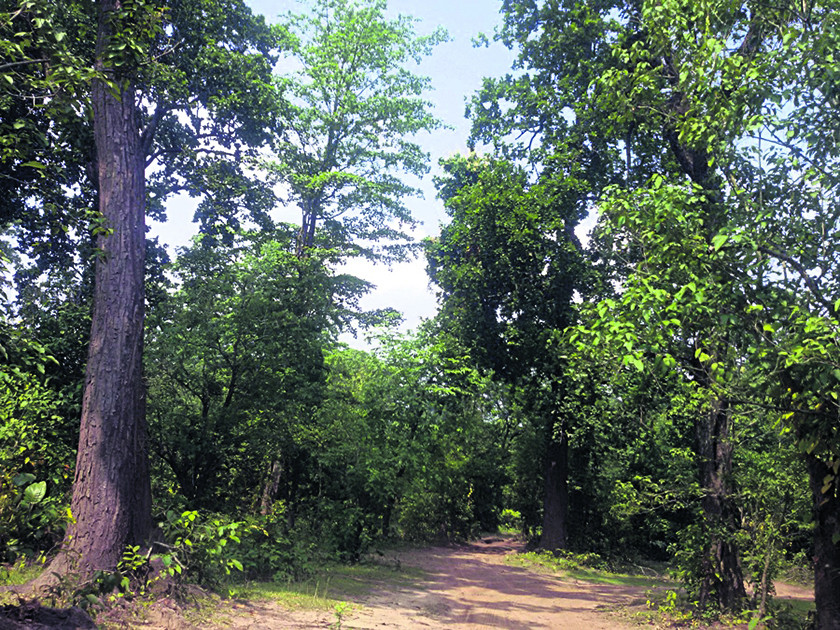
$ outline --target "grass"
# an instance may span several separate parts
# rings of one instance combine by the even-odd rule
[[[341,627],[340,619],[360,606],[365,596],[380,588],[395,588],[414,585],[424,577],[420,570],[372,562],[364,562],[352,566],[333,564],[320,567],[310,579],[279,582],[256,581],[229,585],[228,591],[229,599],[210,593],[192,595],[190,605],[179,605],[173,619],[183,619],[196,626],[209,625],[224,625],[228,621],[230,600],[272,601],[291,611],[317,611],[330,612],[335,616],[337,629]],[[115,623],[107,627],[125,627]],[[142,610],[134,613],[142,615]]]
[[[614,571],[599,557],[593,554],[574,554],[568,553],[557,555],[547,552],[527,552],[508,556],[506,562],[511,565],[523,567],[536,572],[557,575],[561,577],[594,583],[652,589],[673,586],[673,582],[656,569],[649,567],[625,567],[638,569],[639,573],[620,570]]]
[[[345,601],[358,603],[373,591],[383,588],[391,589],[416,585],[425,576],[421,570],[409,567],[404,568],[373,562],[364,562],[354,565],[330,565],[322,568],[312,577],[307,580],[279,582],[250,582],[235,589],[231,594],[236,598],[273,600],[291,609],[328,610]]]
[[[13,586],[25,584],[39,576],[44,570],[45,565],[43,561],[38,560],[34,561],[29,561],[23,559],[13,564],[0,566],[0,585]]]

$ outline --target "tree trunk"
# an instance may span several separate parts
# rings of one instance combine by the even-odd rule
[[[142,369],[144,309],[145,204],[144,157],[142,153],[132,84],[104,66],[102,59],[112,32],[108,16],[119,7],[119,0],[100,0],[97,40],[97,67],[115,82],[111,89],[100,79],[92,83],[93,122],[98,164],[99,204],[104,231],[99,236],[91,335],[83,398],[80,435],[71,508],[75,522],[69,526],[62,551],[46,573],[74,571],[84,574],[100,569],[114,569],[127,545],[144,543],[151,529],[151,493],[146,441],[145,400]]]
[[[738,550],[734,540],[737,522],[731,496],[732,446],[730,439],[731,414],[725,401],[715,401],[707,414],[698,419],[696,427],[700,485],[703,492],[702,507],[704,522],[708,538],[703,553],[700,588],[698,595],[700,608],[712,605],[722,610],[737,610],[746,597]]]
[[[264,484],[261,499],[260,511],[262,515],[267,515],[272,511],[274,503],[278,494],[283,473],[283,467],[282,463],[278,458],[272,461],[268,478]]]
[[[540,538],[539,547],[545,550],[554,551],[567,548],[567,536],[568,508],[569,503],[568,492],[568,443],[565,433],[556,436],[553,423],[548,427],[547,448],[545,466],[545,488],[542,533]]]
[[[836,480],[827,493],[823,493],[822,489],[827,475],[833,475],[833,470],[813,456],[807,456],[807,464],[814,503],[814,511],[816,527],[814,534],[814,575],[816,614],[816,628],[823,630],[840,630],[840,497],[838,497]]]

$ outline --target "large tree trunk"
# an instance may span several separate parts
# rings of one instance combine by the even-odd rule
[[[567,538],[568,508],[569,503],[568,492],[568,442],[564,431],[559,435],[555,434],[556,429],[552,423],[548,428],[547,447],[545,466],[545,489],[542,532],[539,543],[539,547],[545,550],[554,551],[567,548]]]
[[[814,534],[814,577],[816,612],[816,628],[823,630],[840,630],[840,543],[840,498],[837,493],[836,479],[826,494],[822,491],[826,477],[835,473],[830,468],[813,456],[807,456],[807,464],[814,503],[814,511],[816,527]]]
[[[703,492],[702,508],[707,537],[706,546],[703,550],[702,572],[698,599],[701,608],[711,604],[722,610],[738,609],[746,597],[738,550],[734,537],[737,523],[735,509],[732,503],[731,473],[733,448],[730,439],[731,415],[727,404],[722,401],[715,401],[706,415],[697,419],[696,427],[700,485]]]
[[[97,67],[115,81],[111,89],[101,80],[94,81],[92,89],[93,121],[98,164],[99,201],[104,231],[99,236],[92,324],[82,408],[81,427],[71,508],[75,522],[69,526],[62,551],[47,573],[73,570],[84,574],[94,570],[115,568],[127,544],[142,544],[151,530],[151,494],[146,442],[145,401],[142,368],[144,305],[145,204],[144,158],[141,148],[133,85],[104,67],[102,57],[112,33],[108,16],[119,7],[119,0],[100,0],[97,40]]]

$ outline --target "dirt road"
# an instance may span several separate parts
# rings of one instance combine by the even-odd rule
[[[504,563],[504,555],[515,550],[515,544],[508,539],[474,543],[460,548],[434,548],[403,555],[403,564],[422,568],[430,578],[419,590],[407,589],[392,593],[379,593],[372,596],[361,610],[348,621],[350,627],[362,629],[413,628],[445,628],[455,630],[473,630],[483,628],[504,628],[514,630],[562,629],[571,630],[600,630],[630,628],[602,612],[605,607],[628,603],[639,596],[639,590],[610,585],[578,584],[551,576],[537,574]]]
[[[435,547],[396,554],[402,567],[419,567],[427,576],[419,585],[382,588],[361,599],[361,606],[343,616],[340,627],[349,630],[427,629],[474,630],[484,628],[503,628],[513,630],[561,629],[566,630],[624,630],[632,627],[609,615],[608,608],[643,598],[642,589],[561,580],[556,577],[536,574],[504,563],[504,556],[518,548],[512,540],[493,539],[456,547]],[[337,620],[333,613],[284,610],[272,603],[248,603],[235,607],[222,627],[240,630],[269,630],[293,628],[327,628]]]

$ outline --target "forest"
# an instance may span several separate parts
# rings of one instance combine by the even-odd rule
[[[292,580],[308,575],[321,562],[355,563],[386,542],[469,541],[484,532],[515,531],[533,548],[560,556],[582,554],[613,563],[664,562],[679,585],[689,619],[749,612],[750,627],[781,627],[772,584],[783,572],[798,569],[813,586],[815,612],[797,628],[840,629],[840,155],[840,4],[835,0],[503,0],[494,39],[513,51],[515,61],[468,98],[469,143],[442,162],[433,183],[448,218],[437,235],[417,242],[408,202],[431,165],[417,137],[446,131],[426,98],[433,82],[415,67],[449,37],[441,28],[421,36],[412,17],[389,14],[384,0],[312,0],[273,24],[240,0],[0,0],[0,548],[1,575],[34,562],[44,569],[33,585],[56,589],[69,574],[104,591],[125,589],[154,558],[170,577],[217,588],[238,580]],[[359,303],[372,284],[346,271],[352,260],[391,264],[422,256],[439,310],[412,332],[400,333],[395,309],[365,310]],[[174,195],[193,197],[199,234],[175,256],[147,232],[146,219],[164,220]],[[347,333],[374,340],[365,350],[342,342]]]

